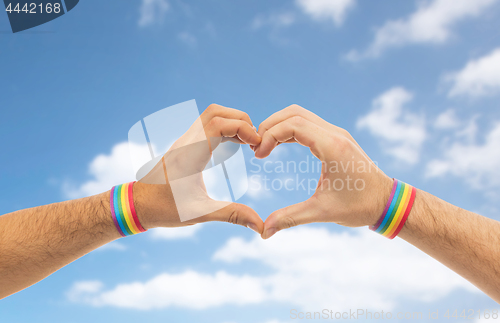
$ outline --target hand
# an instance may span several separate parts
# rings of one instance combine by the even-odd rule
[[[316,191],[308,200],[273,212],[265,221],[262,237],[267,239],[280,230],[302,224],[317,222],[332,222],[351,227],[357,227],[375,224],[380,216],[390,195],[393,181],[376,166],[346,130],[330,124],[311,112],[297,105],[292,105],[274,114],[260,124],[258,133],[262,136],[261,144],[255,148],[255,155],[258,159],[267,157],[276,146],[282,143],[296,142],[309,148],[314,156],[321,160],[323,167]],[[352,167],[354,162],[354,171]]]
[[[177,140],[169,150],[145,177],[134,185],[134,200],[141,222],[145,228],[160,227],[176,227],[211,221],[220,221],[234,223],[248,227],[257,232],[262,234],[263,222],[256,212],[249,207],[241,204],[213,200],[208,196],[201,172],[210,160],[212,153],[219,144],[227,140],[241,144],[259,145],[261,139],[247,114],[243,112],[213,104],[208,107],[184,135]],[[191,220],[181,221],[187,214]]]

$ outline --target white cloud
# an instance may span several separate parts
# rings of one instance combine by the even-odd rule
[[[149,230],[150,234],[153,239],[160,240],[165,240],[186,239],[193,238],[196,234],[202,227],[202,224],[195,224],[197,225],[192,225],[184,227],[172,228],[157,228]]]
[[[366,115],[357,120],[357,129],[367,129],[371,134],[379,139],[385,152],[401,160],[410,164],[416,163],[419,159],[421,147],[426,138],[425,122],[424,118],[408,111],[404,106],[413,99],[413,95],[405,89],[400,87],[395,87],[382,94],[373,101],[372,106],[372,110]]]
[[[259,236],[248,242],[240,238],[232,238],[214,255],[214,259],[230,263],[248,260],[259,261],[274,269],[275,273],[266,278],[265,284],[270,288],[269,299],[296,305],[304,309],[317,309],[334,307],[339,309],[356,308],[378,309],[383,308],[391,309],[404,299],[431,302],[447,296],[456,289],[464,289],[468,291],[478,291],[474,286],[436,261],[402,240],[388,240],[367,230],[359,231],[355,233],[333,233],[324,228],[314,228],[301,227],[280,232],[270,240],[262,240]]]
[[[452,85],[448,94],[450,97],[467,96],[475,98],[479,97],[492,95],[500,93],[500,48],[498,48],[487,55],[478,59],[468,62],[464,68],[458,72],[450,73],[443,78]]]
[[[444,112],[438,115],[434,123],[434,127],[438,129],[452,129],[457,127],[460,125],[460,121],[458,119],[456,115],[455,110],[451,109],[449,109]]]
[[[458,130],[455,134],[457,138],[464,140],[464,142],[472,144],[476,143],[475,142],[478,131],[477,119],[479,118],[479,115],[475,115],[470,118],[470,119],[467,125],[463,125],[463,127]]]
[[[484,143],[478,145],[471,137],[470,132],[475,132],[475,123],[470,124],[474,129],[468,131],[466,135],[466,142],[457,141],[448,147],[444,152],[442,158],[433,160],[428,163],[426,173],[426,177],[440,177],[449,174],[462,178],[474,187],[480,189],[485,188],[500,187],[500,168],[497,166],[500,165],[500,150],[497,148],[500,147],[500,122],[497,122],[489,133],[485,137]]]
[[[101,154],[95,157],[91,162],[89,166],[88,173],[91,175],[92,179],[77,186],[67,182],[63,184],[63,193],[69,198],[78,198],[93,195],[104,192],[119,184],[134,181],[134,173],[131,161],[131,151],[141,151],[143,148],[133,144],[129,145],[126,141],[113,146],[109,155]]]
[[[301,13],[306,15],[316,21],[332,21],[336,26],[340,26],[344,22],[347,12],[355,5],[356,1],[354,0],[296,0],[295,3]],[[264,15],[258,15],[252,22],[251,28],[255,29],[259,29],[265,26],[273,27],[275,31],[281,28],[288,27],[296,23],[299,19],[298,15],[293,12],[288,11],[284,12]]]
[[[453,26],[464,19],[478,16],[494,4],[497,0],[435,0],[431,1],[419,1],[417,10],[408,17],[396,20],[392,20],[387,22],[381,27],[376,30],[374,40],[364,52],[360,52],[353,50],[345,57],[350,60],[358,60],[364,58],[372,58],[380,56],[384,51],[392,47],[396,47],[411,44],[420,44],[424,43],[433,44],[439,44],[444,43],[450,39],[453,34],[452,31]]]
[[[277,28],[287,27],[295,23],[296,19],[295,14],[288,12],[281,13],[266,15],[259,15],[253,19],[251,27],[254,29],[259,29],[265,26],[269,26]]]
[[[355,0],[296,0],[296,4],[303,12],[311,17],[315,20],[322,21],[330,20],[334,22],[335,25],[340,26],[344,22],[346,14],[355,4]]]
[[[293,145],[281,144],[274,149],[269,156],[264,159],[258,159],[253,156],[250,159],[250,165],[247,170],[248,174],[248,188],[245,194],[247,196],[258,203],[264,199],[270,199],[275,198],[272,187],[272,180],[278,179],[280,183],[284,183],[287,178],[277,178],[276,168],[281,167],[281,172],[290,173],[290,178],[293,175],[292,181],[295,180],[295,174],[294,167],[290,165],[290,169],[287,168],[287,160],[292,155],[295,157],[304,156],[304,164],[307,159],[307,165],[310,165],[309,158],[310,152],[298,149],[297,146]],[[288,163],[291,163],[297,167],[297,162],[288,160]]]
[[[66,294],[66,295],[70,301],[87,303],[86,302],[91,299],[87,299],[85,295],[91,295],[100,291],[103,286],[102,282],[94,280],[95,281],[86,281],[78,282],[74,283],[72,287]]]
[[[169,9],[169,3],[165,0],[143,0],[140,9],[140,17],[138,23],[139,26],[142,27],[148,26],[157,23],[161,23],[163,19],[165,14]]]
[[[127,250],[127,246],[117,241],[113,241],[98,248],[97,251],[106,251],[110,250],[117,251],[123,251]]]
[[[197,38],[192,34],[186,31],[178,34],[178,39],[187,45],[193,47],[197,45]]]
[[[449,295],[460,288],[470,292],[478,292],[474,286],[439,263],[402,240],[388,240],[367,230],[350,233],[333,233],[324,228],[300,227],[280,232],[270,240],[263,240],[258,236],[248,241],[241,238],[232,238],[214,254],[213,260],[227,264],[245,261],[258,262],[270,268],[272,273],[263,276],[235,275],[220,271],[214,274],[199,273],[189,270],[178,274],[163,273],[146,282],[133,282],[121,284],[106,290],[101,282],[76,282],[67,293],[69,300],[95,306],[125,307],[145,310],[172,306],[193,309],[203,309],[226,305],[261,304],[265,302],[277,302],[292,305],[302,309],[320,309],[324,307],[334,309],[363,308],[376,310],[382,308],[390,310],[406,299],[432,302]]]
[[[259,279],[254,277],[246,276],[235,276],[221,271],[213,275],[199,273],[192,271],[188,271],[178,274],[161,274],[146,282],[136,282],[121,284],[110,290],[103,290],[103,284],[98,282],[76,282],[67,294],[70,300],[96,306],[110,306],[145,310],[169,307],[173,306],[192,309],[204,309],[224,305],[239,305],[261,303],[265,298],[265,292]]]
[[[497,320],[499,316],[500,310],[498,307],[497,309],[495,309],[483,311],[482,315],[480,317],[476,318],[474,322],[477,323],[491,323],[492,320]],[[494,310],[496,310],[497,315],[494,318],[492,315]],[[486,313],[489,316],[485,316]],[[479,317],[479,312],[478,315]]]
[[[266,178],[270,178],[266,174],[262,174],[249,174],[249,183],[248,188],[245,194],[247,196],[258,203],[266,199],[274,198],[273,191],[268,187],[270,187],[269,183],[266,184]]]
[[[110,154],[101,154],[95,157],[90,163],[88,171],[92,178],[89,180],[79,185],[75,185],[68,182],[63,183],[63,193],[69,198],[77,198],[94,195],[110,190],[113,186],[135,180],[133,168],[131,160],[131,156],[148,148],[135,144],[126,142],[116,144],[112,148]],[[202,225],[198,225],[176,228],[162,228],[152,229],[150,234],[153,239],[162,240],[187,239],[194,237],[197,232],[201,229]],[[124,250],[125,246],[117,242],[113,242],[102,247],[98,250]]]

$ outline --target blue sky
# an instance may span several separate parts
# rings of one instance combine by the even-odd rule
[[[359,0],[233,1],[185,1],[175,0],[107,1],[85,0],[65,16],[26,32],[11,35],[7,15],[0,13],[0,112],[0,131],[2,140],[0,214],[100,192],[134,177],[127,159],[127,132],[133,124],[150,113],[195,98],[200,112],[212,102],[247,111],[255,124],[294,102],[349,131],[385,172],[462,207],[499,220],[500,154],[500,0],[363,1]],[[264,242],[249,230],[222,223],[213,223],[186,230],[158,230],[121,240],[81,258],[40,283],[0,302],[0,312],[5,322],[43,322],[131,321],[264,322],[289,322],[289,309],[305,310],[370,308],[374,311],[415,311],[499,308],[495,303],[432,259],[398,239],[389,243],[365,228],[347,229],[334,225],[312,225],[283,232]],[[240,201],[253,207],[264,218],[274,210],[307,198],[307,191],[250,191]],[[310,152],[298,146],[280,146],[268,160],[305,160]],[[252,171],[251,150],[244,148],[248,169]],[[300,174],[313,179],[316,174]],[[296,174],[271,174],[277,177]]]

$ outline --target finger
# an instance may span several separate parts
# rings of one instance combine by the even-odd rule
[[[227,142],[231,142],[241,144],[246,144],[246,143],[239,139],[238,136],[233,136],[235,137],[222,137],[221,140],[222,143]]]
[[[264,224],[262,220],[258,214],[251,208],[245,205],[237,203],[231,203],[223,208],[202,217],[195,219],[196,223],[215,221],[226,222],[241,225],[251,229],[257,233],[262,234],[264,228]]]
[[[260,145],[256,148],[255,155],[258,158],[262,158],[267,157],[278,144],[294,140],[300,144],[309,147],[314,155],[322,161],[323,152],[327,150],[328,140],[331,136],[327,131],[310,121],[298,116],[294,116],[277,124],[265,132]]]
[[[201,120],[204,126],[210,122],[210,120],[216,117],[220,117],[228,119],[233,119],[240,120],[244,121],[253,126],[253,124],[248,114],[242,111],[236,109],[230,108],[215,104],[210,104],[207,108],[201,115]]]
[[[281,122],[294,116],[299,116],[314,123],[319,126],[332,133],[343,136],[347,138],[357,145],[361,152],[368,158],[368,156],[348,131],[335,125],[331,124],[312,112],[298,105],[294,104],[282,110],[275,113],[262,122],[259,126],[258,133],[262,136],[268,130],[277,124]]]
[[[284,142],[280,142],[276,145],[279,145],[285,143],[296,143],[296,142],[295,138],[292,138]],[[250,145],[250,148],[255,152],[258,147],[259,146]]]
[[[275,113],[262,122],[259,126],[258,132],[262,137],[265,132],[279,123],[290,118],[294,116],[299,116],[316,124],[317,125],[326,129],[333,125],[327,122],[312,112],[295,104]]]
[[[263,239],[268,239],[278,231],[299,225],[310,223],[317,222],[320,215],[320,210],[314,206],[311,200],[306,200],[306,201],[283,208],[272,213],[265,221],[262,236]]]
[[[205,131],[207,138],[222,137],[236,137],[244,143],[252,145],[258,145],[261,141],[261,137],[257,133],[252,126],[245,121],[232,119],[228,119],[220,117],[213,117],[210,121],[205,127]]]

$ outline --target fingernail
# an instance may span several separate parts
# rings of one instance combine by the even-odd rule
[[[257,128],[254,126],[252,126],[255,131],[256,132],[257,132]]]
[[[254,223],[249,223],[248,225],[247,223],[247,228],[248,228],[254,231],[259,234],[261,233],[258,230],[257,224],[256,226]]]
[[[277,229],[273,227],[268,229],[267,229],[264,234],[264,239],[267,239],[274,235],[277,231]]]

